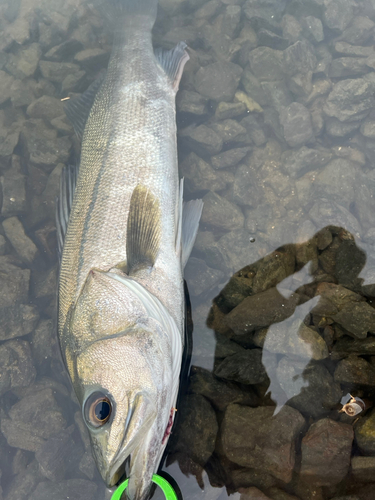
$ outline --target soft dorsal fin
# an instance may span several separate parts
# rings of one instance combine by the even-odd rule
[[[84,128],[97,93],[107,73],[103,70],[98,77],[87,89],[87,90],[78,97],[67,102],[64,107],[66,115],[72,124],[75,131],[80,140],[82,139]]]
[[[184,42],[179,42],[173,49],[167,50],[159,48],[154,51],[156,58],[170,79],[172,84],[173,89],[177,92],[182,75],[184,67],[186,63],[189,59],[189,55],[186,50],[187,46]]]
[[[56,205],[56,224],[57,232],[58,254],[61,260],[63,245],[68,223],[77,179],[78,165],[69,165],[63,167],[60,180],[60,193]]]
[[[140,269],[153,266],[155,262],[159,249],[161,236],[161,222],[159,202],[149,189],[139,184],[134,190],[131,198],[127,226],[127,239],[126,244],[127,266],[127,272],[130,275]]]

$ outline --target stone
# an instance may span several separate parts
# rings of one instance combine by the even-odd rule
[[[225,317],[225,323],[238,335],[243,335],[253,331],[259,328],[265,327],[284,320],[293,313],[300,297],[296,294],[291,294],[288,300],[274,287],[263,292],[247,297]]]
[[[326,198],[321,198],[315,202],[309,213],[310,218],[318,228],[322,228],[326,226],[334,226],[343,227],[352,234],[359,235],[361,231],[360,226],[356,218],[344,207],[333,201]]]
[[[291,76],[295,75],[297,73],[305,73],[309,71],[314,71],[316,67],[317,63],[317,59],[314,52],[313,46],[306,40],[301,40],[303,41],[298,41],[291,45],[285,50],[283,52],[283,65],[285,73]]]
[[[247,66],[242,75],[241,79],[241,83],[244,88],[247,95],[261,106],[264,106],[268,104],[267,96],[262,88],[261,83],[253,74]],[[281,75],[276,75],[279,77]]]
[[[243,102],[236,102],[232,103],[224,102],[219,102],[216,108],[215,117],[219,120],[231,118],[244,114],[247,110],[246,104]]]
[[[358,178],[360,174],[360,168],[357,164],[345,159],[332,159],[325,167],[321,169],[314,183],[314,188],[315,196],[329,199],[337,202],[348,209],[355,198],[354,190],[358,182]]]
[[[32,102],[28,107],[26,111],[29,117],[34,118],[39,118],[47,120],[51,120],[63,114],[64,110],[61,100],[50,96],[45,95]]]
[[[5,172],[1,180],[2,189],[6,196],[4,196],[1,210],[1,214],[3,217],[7,217],[24,214],[26,210],[26,179],[21,166],[20,157],[14,155],[12,158],[11,168]]]
[[[362,122],[360,129],[361,134],[365,136],[366,137],[374,139],[375,137],[375,121],[368,118]]]
[[[242,74],[242,68],[234,63],[228,62],[216,62],[200,68],[196,74],[195,79],[195,88],[198,93],[205,97],[219,102],[222,101],[232,101]]]
[[[75,54],[74,59],[75,62],[86,68],[86,67],[96,69],[107,64],[109,59],[109,52],[98,47],[94,47],[96,48],[91,48],[85,49]]]
[[[277,481],[275,477],[265,472],[261,471],[257,469],[243,468],[238,468],[240,469],[235,469],[230,472],[230,476],[234,489],[238,492],[240,488],[257,487],[266,490],[271,487],[275,485]]]
[[[42,478],[39,472],[38,467],[38,463],[34,459],[27,467],[24,471],[16,475],[9,483],[7,488],[9,492],[5,498],[5,500],[10,500],[14,499],[21,500],[29,500],[30,494],[35,488],[38,483]]]
[[[274,49],[283,50],[289,45],[289,40],[283,37],[268,29],[262,28],[257,32],[258,38],[258,46],[266,46]]]
[[[261,86],[265,93],[267,97],[269,105],[274,107],[280,114],[284,107],[288,106],[292,103],[293,99],[289,89],[284,80],[278,81],[269,81],[261,82]]]
[[[373,482],[374,478],[375,468],[375,457],[359,456],[353,456],[351,462],[351,473],[354,480],[361,482]]]
[[[359,120],[367,116],[368,112],[375,104],[374,96],[375,84],[375,80],[373,74],[368,74],[362,78],[341,80],[335,84],[327,98],[323,109],[325,114],[330,117],[334,117],[338,119],[342,122],[350,122],[354,120]]]
[[[345,239],[340,245],[336,253],[335,276],[338,283],[346,286],[351,289],[360,289],[362,285],[362,280],[359,276],[366,263],[366,253],[360,249],[352,239]],[[364,193],[365,195],[365,188]]]
[[[370,39],[373,35],[375,24],[369,17],[365,16],[356,16],[351,22],[349,26],[345,29],[340,38],[343,41],[355,45],[363,45],[367,44]]]
[[[241,490],[240,500],[273,500],[268,496],[267,496],[261,491],[258,488],[254,487],[250,487],[245,489],[243,487]]]
[[[198,154],[209,155],[214,155],[220,152],[222,148],[223,144],[223,140],[213,129],[202,124],[197,127],[194,126],[185,128],[180,132],[180,136],[184,138],[189,145],[192,150]]]
[[[83,92],[88,88],[87,76],[86,71],[81,70],[67,75],[63,80],[61,84],[61,93],[66,95],[70,92]]]
[[[280,122],[283,128],[284,137],[289,146],[294,147],[300,147],[313,139],[314,135],[312,126],[311,115],[307,108],[300,103],[295,102],[280,112]]]
[[[230,149],[219,154],[211,157],[211,163],[214,169],[221,169],[235,166],[251,151],[251,147],[244,147],[242,148],[236,148]]]
[[[244,224],[244,217],[241,210],[235,205],[224,198],[213,192],[208,192],[203,198],[204,205],[201,220],[202,224],[207,224],[225,230],[230,230],[242,228]]]
[[[284,76],[283,67],[283,52],[280,50],[275,50],[268,47],[259,47],[249,52],[249,59],[251,72],[255,75],[259,82],[266,81],[282,80]],[[263,103],[260,102],[249,93],[249,95],[261,104]]]
[[[68,498],[71,500],[92,500],[95,496],[97,489],[97,485],[91,481],[83,479],[68,479],[63,481],[55,482],[47,481],[39,483],[34,492],[30,495],[29,500],[49,500],[52,496],[54,500],[65,500]]]
[[[229,281],[221,291],[219,296],[217,297],[216,302],[221,305],[226,309],[230,310],[240,304],[244,298],[252,294],[253,290],[252,285],[252,280],[246,277],[242,277],[242,270],[240,272],[232,276]]]
[[[240,353],[234,354],[231,356],[227,357],[216,366],[214,373],[219,378],[247,385],[261,384],[267,380],[267,376],[261,360],[262,356],[262,353],[260,349],[247,349]]]
[[[294,252],[278,250],[271,253],[263,258],[260,265],[255,270],[255,274],[252,285],[253,294],[257,294],[275,286],[289,276],[294,273],[296,264]]]
[[[281,25],[282,27],[282,31],[283,37],[287,39],[292,43],[296,42],[302,38],[302,27],[298,20],[293,16],[289,14],[285,14],[282,19]]]
[[[313,423],[302,440],[301,449],[302,456],[300,473],[302,477],[307,478],[315,484],[323,486],[330,486],[340,483],[346,476],[349,470],[352,445],[354,435],[352,426],[344,423],[334,421],[328,418],[323,418],[317,422]]]
[[[307,16],[301,19],[302,26],[307,32],[307,36],[311,42],[316,43],[323,42],[324,38],[323,26],[321,20],[313,16]]]
[[[218,378],[209,371],[193,366],[189,381],[189,391],[195,394],[200,394],[209,400],[215,409],[221,411],[225,411],[226,407],[231,404],[236,403],[247,406],[257,406],[258,402],[258,399],[254,392],[249,388],[247,392],[244,388],[240,388],[234,383],[225,381]]]
[[[246,137],[247,132],[246,129],[235,120],[229,119],[212,124],[211,128],[220,136],[224,143],[239,142],[243,142]]]
[[[283,163],[283,166],[286,171],[291,177],[296,178],[300,177],[310,170],[319,169],[327,164],[332,158],[332,153],[328,150],[307,148],[306,146],[302,146],[299,150],[289,150],[282,154],[281,159]]]
[[[266,143],[267,139],[266,135],[263,130],[261,124],[255,116],[250,114],[241,120],[241,125],[245,127],[250,138],[256,146],[260,146]]]
[[[274,415],[274,407],[264,407],[252,408],[234,404],[227,407],[221,427],[221,442],[224,454],[230,461],[242,466],[253,468],[259,471],[266,472],[287,483],[291,480],[295,462],[295,441],[305,424],[305,420],[299,412],[287,406],[283,407],[280,412]]]
[[[366,337],[368,332],[374,333],[375,327],[375,309],[365,302],[361,302],[357,303],[349,303],[344,305],[344,306],[337,314],[333,315],[334,321],[342,326],[356,337],[363,339]]]
[[[198,9],[195,13],[195,17],[199,19],[208,19],[212,17],[216,14],[220,7],[220,4],[219,0],[208,0],[210,1],[204,3],[202,7]]]
[[[368,68],[364,59],[352,57],[340,57],[332,61],[329,72],[329,76],[332,78],[341,78],[351,76],[362,75],[368,72]]]
[[[245,104],[247,111],[251,113],[255,112],[256,113],[262,113],[263,111],[262,107],[255,101],[244,92],[242,91],[237,91],[235,94],[235,100],[244,104]]]
[[[325,127],[327,134],[333,137],[344,137],[350,134],[359,129],[361,123],[360,121],[350,122],[342,122],[336,118],[328,118],[325,123]]]
[[[323,21],[326,27],[336,31],[341,32],[349,25],[353,18],[354,10],[353,10],[355,5],[353,1],[341,0],[324,0]]]
[[[360,45],[353,45],[349,43],[343,41],[339,41],[334,44],[334,48],[337,53],[347,56],[362,57],[368,57],[374,55],[374,51],[373,47],[364,47]]]
[[[12,406],[8,413],[10,418],[3,418],[1,422],[1,430],[7,440],[9,446],[35,452],[51,437],[66,428],[66,422],[54,398],[54,391],[50,388],[46,388],[32,393],[24,397],[18,402]]]
[[[176,106],[178,111],[184,113],[189,113],[195,115],[201,116],[207,114],[208,110],[207,105],[207,99],[202,96],[196,92],[187,90],[181,90],[177,93],[176,102]]]
[[[41,367],[45,363],[54,358],[57,359],[59,356],[59,348],[57,340],[57,337],[53,320],[49,319],[42,319],[36,327],[32,335],[31,348],[33,358],[37,366]]]
[[[25,81],[19,80],[14,80],[10,88],[10,96],[13,107],[17,107],[28,106],[35,98],[34,94],[32,90],[29,85]]]
[[[274,486],[269,489],[268,494],[269,494],[271,499],[274,500],[298,500],[300,499],[295,496],[285,492],[284,490]]]
[[[256,28],[265,28],[277,26],[286,4],[285,0],[278,1],[276,0],[270,0],[266,2],[257,0],[247,0],[244,6],[244,11],[246,16]]]
[[[184,179],[184,184],[187,190],[191,193],[196,193],[205,190],[220,191],[226,187],[226,183],[221,179],[218,176],[209,163],[208,163],[194,153],[190,153],[180,165],[180,172]]]
[[[36,375],[36,371],[32,361],[29,343],[25,341],[17,340],[10,340],[0,345],[0,366],[2,375],[0,379],[0,394],[2,395],[12,389],[19,387],[26,387],[34,382]]]
[[[6,255],[0,258],[1,285],[0,300],[0,308],[8,308],[16,304],[17,306],[21,303],[27,303],[29,299],[28,296],[29,292],[30,270],[26,269],[21,269],[15,265]]]
[[[334,373],[334,380],[346,386],[350,386],[354,387],[358,385],[373,386],[375,385],[375,368],[363,358],[352,355],[347,358],[339,362]]]
[[[77,73],[80,69],[79,65],[73,63],[63,62],[43,61],[39,61],[39,67],[43,77],[52,82],[57,83],[61,83],[62,81],[67,75]]]
[[[184,452],[197,463],[203,466],[206,464],[214,451],[218,429],[218,425],[215,413],[211,405],[206,398],[198,394],[192,394],[186,396],[182,401],[178,410],[179,425],[175,432],[171,437],[171,449],[175,452]]]
[[[191,256],[185,268],[185,278],[188,284],[189,292],[193,296],[198,296],[210,290],[223,280],[224,275],[222,271],[208,267],[204,261]]]
[[[14,78],[10,75],[4,71],[0,70],[0,86],[2,90],[0,97],[0,105],[7,101],[11,96],[11,86],[14,80]]]
[[[6,66],[7,71],[17,78],[22,80],[28,77],[32,77],[34,74],[38,66],[39,60],[42,54],[42,50],[39,43],[33,43],[28,46],[19,50],[16,54],[12,54],[7,63]]]
[[[252,207],[257,206],[261,199],[262,190],[261,189],[260,183],[254,170],[251,166],[242,163],[236,170],[233,185],[231,189],[231,198],[233,202],[239,205],[252,206]]]
[[[19,296],[11,306],[2,308],[0,310],[0,340],[5,340],[20,337],[27,335],[33,331],[39,319],[39,314],[37,308],[33,305],[23,304],[19,304]],[[27,274],[29,276],[28,270],[24,270]]]
[[[44,59],[48,60],[60,62],[65,60],[83,48],[82,42],[74,38],[70,38],[72,39],[68,39],[60,44],[53,47],[44,54]]]
[[[38,253],[38,249],[32,240],[26,235],[22,224],[17,217],[11,217],[4,220],[3,223],[3,227],[6,236],[9,241],[19,256],[24,262],[29,264],[33,262],[36,257]]]

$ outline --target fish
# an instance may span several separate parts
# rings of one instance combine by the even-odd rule
[[[126,495],[132,500],[145,500],[150,493],[153,474],[157,472],[174,422],[184,341],[184,290],[183,271],[196,237],[203,205],[202,200],[183,201],[183,183],[178,174],[175,98],[184,66],[189,58],[184,42],[169,50],[153,48],[151,32],[157,13],[157,0],[107,0],[105,9],[114,21],[114,40],[108,68],[80,97],[67,101],[65,111],[82,143],[79,165],[65,167],[62,172],[56,217],[60,263],[58,289],[58,335],[61,352],[90,435],[92,454],[107,488],[114,487],[126,475],[129,479]]]

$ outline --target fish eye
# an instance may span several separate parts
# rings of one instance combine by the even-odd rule
[[[112,411],[112,404],[109,398],[104,394],[100,392],[95,392],[88,397],[84,405],[84,415],[87,423],[93,427],[98,428],[104,425],[109,419],[111,415]]]

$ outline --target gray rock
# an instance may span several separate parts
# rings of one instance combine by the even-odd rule
[[[375,452],[375,439],[374,435],[375,421],[375,412],[373,409],[370,414],[365,415],[364,417],[360,419],[354,428],[355,434],[355,439],[358,446],[360,450],[363,454],[369,455],[373,455]]]
[[[365,266],[366,262],[366,254],[359,248],[357,246],[353,240],[343,240],[336,253],[335,276],[338,282],[339,283],[346,286],[351,289],[360,289],[362,284],[362,278],[359,278],[360,273]],[[370,205],[366,202],[367,207]]]
[[[258,40],[258,46],[266,46],[274,49],[283,50],[289,45],[289,40],[281,36],[270,30],[262,28],[257,32]]]
[[[368,68],[365,60],[361,58],[349,57],[342,57],[333,60],[329,71],[329,76],[332,78],[341,78],[351,76],[362,75],[368,72]]]
[[[263,89],[268,100],[268,105],[272,106],[279,112],[285,107],[290,105],[293,100],[292,96],[284,80],[279,81],[261,82],[262,89]]]
[[[67,40],[60,44],[53,47],[47,52],[44,54],[44,58],[48,60],[60,62],[65,60],[83,48],[82,42],[78,40],[73,37],[73,38]]]
[[[8,490],[8,494],[6,495],[5,500],[10,500],[14,499],[21,500],[29,500],[31,494],[42,477],[39,471],[38,463],[35,460],[29,464],[25,471],[22,472],[15,476],[12,481],[9,482]]]
[[[206,398],[198,394],[193,394],[187,396],[183,399],[179,408],[179,424],[175,432],[171,437],[171,449],[175,452],[179,451],[185,453],[197,463],[203,466],[211,456],[215,448],[215,444],[218,430],[218,425],[215,413],[211,405]]]
[[[230,477],[232,481],[233,487],[237,492],[241,488],[246,488],[255,486],[263,490],[267,490],[271,487],[278,483],[275,477],[265,472],[255,469],[245,468],[241,468],[230,471]]]
[[[360,482],[373,482],[375,471],[375,457],[359,456],[353,456],[351,462],[351,472],[354,479]]]
[[[341,40],[354,45],[365,45],[373,35],[375,24],[369,17],[365,16],[355,16],[350,25],[346,28],[341,36]]]
[[[353,18],[354,10],[353,10],[355,5],[353,1],[341,0],[324,0],[323,21],[326,26],[331,29],[341,32],[349,25]]]
[[[204,125],[200,125],[197,127],[193,126],[185,128],[180,132],[180,136],[184,138],[194,152],[195,151],[197,154],[214,155],[220,152],[222,148],[223,144],[222,138],[211,128]]]
[[[285,8],[285,0],[278,1],[274,0],[269,0],[265,2],[261,0],[247,0],[244,6],[244,11],[246,16],[251,22],[255,26],[260,28],[262,27],[277,26],[277,24],[280,19],[281,15]]]
[[[208,0],[210,1],[204,3],[202,7],[198,9],[195,13],[195,17],[199,19],[208,19],[212,17],[216,14],[220,7],[220,3],[219,0]]]
[[[266,135],[263,130],[261,124],[255,116],[250,114],[241,120],[241,125],[245,127],[250,138],[256,146],[260,146],[266,143],[267,139]]]
[[[180,90],[177,95],[176,102],[177,110],[180,112],[189,113],[195,115],[201,116],[207,114],[208,110],[207,105],[207,99],[202,96],[196,92],[191,91],[187,90]]]
[[[286,406],[275,416],[273,407],[266,407],[250,408],[238,405],[231,405],[227,407],[221,427],[221,436],[223,452],[228,459],[236,464],[272,474],[276,478],[287,483],[291,480],[295,461],[295,440],[305,424],[305,420],[298,411]]]
[[[43,77],[52,82],[61,83],[64,78],[69,74],[77,73],[80,69],[79,65],[72,63],[63,62],[43,61],[39,61],[39,67]]]
[[[11,217],[4,220],[3,223],[3,227],[6,236],[9,241],[19,256],[24,262],[29,264],[33,262],[39,252],[33,241],[26,235],[22,224],[17,217]]]
[[[330,117],[337,117],[341,122],[359,120],[366,117],[372,107],[374,107],[375,101],[374,95],[375,83],[374,75],[370,74],[362,78],[342,80],[335,84],[327,99],[323,109],[326,115]]]
[[[366,338],[368,332],[374,333],[375,327],[375,309],[365,302],[352,302],[344,305],[344,306],[338,313],[333,316],[334,320],[348,331],[352,333],[355,337],[363,339]]]
[[[31,348],[34,361],[38,366],[42,366],[47,361],[53,358],[57,359],[59,356],[59,350],[54,323],[51,319],[42,319],[33,333],[31,343]]]
[[[319,149],[312,149],[304,146],[295,151],[289,150],[282,154],[281,158],[284,168],[289,175],[294,178],[297,178],[305,174],[307,171],[312,170],[319,169],[328,163],[332,159],[332,154],[329,150]]]
[[[241,7],[238,5],[228,5],[225,10],[222,23],[221,29],[223,34],[233,39],[238,31],[239,26],[241,18]]]
[[[362,57],[368,57],[374,55],[374,51],[373,47],[364,47],[360,45],[353,45],[349,43],[341,41],[335,42],[334,48],[337,53],[347,56]]]
[[[28,106],[27,111],[28,116],[32,118],[39,118],[47,120],[50,120],[59,116],[63,115],[64,109],[60,99],[45,95],[34,101]]]
[[[252,149],[249,147],[244,147],[242,148],[238,148],[230,149],[212,157],[211,162],[214,169],[220,169],[224,168],[233,167],[237,165],[248,153]]]
[[[11,86],[14,80],[14,78],[10,75],[4,71],[0,70],[0,86],[2,90],[0,98],[0,105],[7,101],[11,96]]]
[[[247,349],[240,353],[234,354],[231,356],[227,357],[216,366],[214,373],[219,378],[247,385],[261,384],[267,380],[267,376],[261,360],[262,358],[262,351],[259,349]]]
[[[350,205],[355,199],[355,190],[358,183],[358,178],[360,174],[360,168],[357,164],[345,159],[333,159],[319,172],[314,183],[314,191],[316,197],[326,198],[338,202],[347,209],[349,209]]]
[[[31,357],[30,347],[28,342],[19,340],[11,340],[0,345],[0,363],[2,375],[0,381],[0,395],[4,394],[11,389],[19,387],[26,387],[33,383],[36,373]]]
[[[28,334],[34,330],[39,318],[39,314],[37,309],[34,305],[19,304],[19,296],[11,306],[0,309],[0,340],[5,340],[23,336]],[[27,272],[29,270],[23,270]]]
[[[61,93],[66,94],[70,92],[83,92],[87,89],[88,85],[86,72],[82,70],[69,74],[63,79],[61,85]]]
[[[311,425],[306,435],[303,437],[301,447],[302,456],[300,473],[303,477],[307,478],[315,484],[325,486],[331,486],[340,483],[346,476],[349,470],[351,453],[353,438],[353,429],[351,425],[345,424],[340,422],[336,422],[328,418],[324,418]]]
[[[241,102],[227,103],[229,102],[220,102],[217,107],[215,113],[215,117],[220,120],[231,118],[244,114],[247,110],[245,103]]]
[[[301,40],[302,36],[302,27],[298,20],[293,16],[289,14],[285,14],[283,17],[281,22],[283,37],[288,39],[289,41],[293,43],[299,40]]]
[[[218,191],[222,190],[226,187],[226,183],[221,179],[213,169],[211,165],[194,153],[190,153],[180,165],[180,172],[185,180],[184,182],[187,190],[192,194],[206,190]]]
[[[244,142],[247,133],[246,129],[235,120],[227,119],[213,124],[212,123],[211,127],[222,139],[224,143],[239,142]]]
[[[21,269],[13,264],[6,255],[5,257],[0,257],[1,284],[0,303],[0,308],[8,308],[15,304],[18,306],[19,303],[27,303],[29,299],[28,298],[30,275],[30,271],[27,269]]]
[[[333,137],[344,137],[349,134],[351,134],[355,131],[360,127],[361,123],[360,121],[348,122],[342,122],[336,118],[328,118],[325,123],[325,127],[327,134]]]
[[[247,297],[225,317],[225,323],[238,335],[245,335],[259,328],[265,327],[284,320],[288,317],[292,315],[299,300],[298,294],[292,294],[289,299],[285,299],[285,297],[280,294],[276,288],[271,288],[263,292]]]
[[[234,181],[231,191],[231,198],[233,202],[242,206],[245,205],[255,207],[260,202],[262,190],[258,178],[251,165],[242,164],[236,169]]]
[[[306,40],[302,40],[295,43],[287,48],[283,53],[283,58],[284,70],[289,76],[293,76],[297,73],[305,73],[309,71],[314,71],[316,67],[317,63],[317,59],[314,52],[313,46]]]
[[[244,217],[241,210],[235,205],[224,198],[213,192],[208,192],[203,198],[204,205],[201,220],[202,224],[207,224],[225,230],[230,230],[242,228],[244,224]]]
[[[194,296],[198,296],[210,290],[223,280],[224,275],[222,271],[208,267],[204,260],[191,257],[188,262],[185,268],[185,278],[187,282],[190,293]]]
[[[296,147],[301,146],[313,139],[314,135],[310,112],[301,103],[294,102],[280,113],[280,122],[283,128],[284,137],[287,143],[292,147]]]
[[[3,418],[1,422],[1,430],[10,446],[29,451],[35,452],[51,437],[61,431],[66,427],[66,422],[54,398],[54,391],[50,388],[46,388],[32,393],[26,396],[17,403],[13,405],[9,412],[9,418]]]
[[[316,363],[311,363],[303,370],[303,379],[305,384],[297,395],[288,400],[287,404],[297,409],[302,413],[317,418],[331,411],[338,403],[342,396],[340,385],[334,381],[332,376],[324,366]],[[282,373],[278,372],[278,376],[281,376],[284,381],[292,381],[295,375],[289,367],[285,365],[285,371]]]
[[[6,171],[1,181],[3,192],[7,194],[4,196],[1,210],[1,214],[3,217],[7,217],[24,214],[26,210],[26,178],[23,173],[20,161],[20,157],[14,155],[12,158],[12,168]]]
[[[201,368],[193,367],[192,370],[189,381],[189,391],[196,394],[199,394],[207,398],[216,409],[223,412],[227,406],[234,403],[249,406],[257,406],[258,402],[258,398],[250,389],[247,391],[233,383],[224,381],[216,377],[210,372]]]
[[[195,78],[195,87],[198,93],[199,93],[205,97],[217,101],[232,101],[242,73],[242,68],[234,63],[228,62],[215,62],[199,69]]]
[[[85,68],[90,68],[97,69],[98,67],[105,66],[109,59],[109,52],[98,47],[94,47],[96,48],[91,48],[85,49],[77,53],[74,58],[74,61],[79,64]]]
[[[248,488],[241,488],[241,491],[240,500],[273,500],[268,496],[267,496],[260,490],[256,487],[252,486]]]
[[[335,381],[346,386],[366,385],[371,386],[375,385],[375,368],[363,358],[352,355],[347,358],[339,362],[335,370],[334,377]]]
[[[333,359],[339,359],[346,356],[350,354],[365,355],[375,355],[375,342],[373,337],[369,337],[365,339],[356,339],[354,340],[346,337],[344,338],[340,338],[335,344],[332,350],[332,355]]]
[[[275,50],[268,47],[259,47],[249,52],[249,59],[251,72],[254,74],[259,81],[269,81],[282,80],[284,76],[283,67],[283,52],[279,50]]]
[[[255,294],[266,291],[266,290],[275,286],[289,276],[294,273],[296,264],[294,253],[287,250],[285,251],[279,250],[281,251],[275,251],[263,258],[260,265],[255,270],[255,274],[252,285],[253,293]]]
[[[30,495],[29,500],[48,500],[52,497],[55,500],[65,500],[68,498],[71,500],[92,500],[95,496],[97,489],[97,485],[93,482],[82,479],[68,479],[58,482],[40,482],[32,494]]]
[[[27,82],[20,80],[14,80],[10,88],[10,96],[13,107],[17,107],[28,106],[35,98],[34,94]]]
[[[20,48],[15,54],[11,54],[6,65],[6,69],[10,73],[17,78],[22,80],[28,77],[32,77],[37,69],[40,57],[42,53],[42,49],[38,43],[34,43],[24,48]]]
[[[307,16],[301,19],[302,26],[307,32],[306,34],[310,41],[314,43],[318,43],[323,41],[324,37],[323,26],[321,20],[315,17],[311,16]]]
[[[239,273],[232,276],[229,281],[225,286],[220,293],[219,297],[217,299],[217,303],[223,305],[225,309],[232,309],[241,303],[244,298],[252,294],[253,290],[252,285],[252,278],[242,277],[242,271],[239,271]]]
[[[367,119],[363,121],[360,128],[360,132],[366,137],[374,139],[375,137],[375,120],[373,120],[369,118],[367,118]]]
[[[318,228],[322,228],[326,226],[337,226],[346,228],[346,230],[358,236],[361,232],[361,228],[357,220],[346,208],[331,200],[325,198],[321,198],[315,202],[309,213],[310,218]]]
[[[256,78],[249,68],[245,68],[242,75],[241,79],[241,83],[243,86],[248,96],[258,103],[262,106],[267,105],[268,101],[264,91],[261,86],[261,84],[257,77]]]

